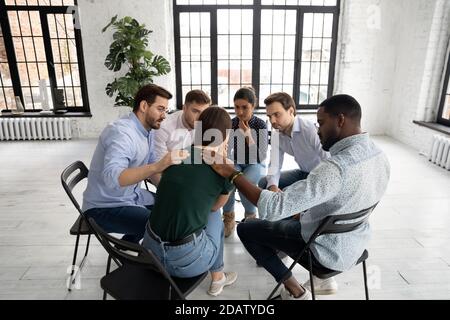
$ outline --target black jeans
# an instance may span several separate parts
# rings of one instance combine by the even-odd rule
[[[284,189],[301,180],[306,180],[309,174],[309,173],[296,169],[297,170],[283,171],[282,171],[280,175],[280,179],[278,185],[279,189],[283,190]],[[267,183],[268,185],[267,177],[264,177],[259,181],[258,186],[263,189],[267,189]]]
[[[264,220],[251,220],[247,222],[239,224],[237,228],[237,234],[247,250],[257,262],[257,263],[263,267],[274,277],[277,282],[281,281],[288,272],[288,268],[277,255],[277,251],[282,251],[289,255],[292,259],[296,259],[301,250],[307,245],[301,235],[301,225],[298,220],[289,217],[288,219],[272,222]],[[317,268],[324,269],[312,255],[313,269]],[[301,264],[307,265],[308,258],[305,254],[301,260]],[[292,272],[289,271],[288,277],[292,276]]]

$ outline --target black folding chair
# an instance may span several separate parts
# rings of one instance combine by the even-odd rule
[[[70,292],[73,283],[74,284],[76,277],[76,272],[79,272],[82,268],[87,257],[92,231],[88,224],[86,219],[79,205],[72,192],[75,186],[84,179],[88,177],[88,170],[82,161],[76,161],[64,170],[61,175],[61,183],[68,196],[79,213],[80,214],[70,230],[70,235],[76,235],[76,240],[72,265],[71,276],[68,288]],[[88,237],[84,256],[80,264],[79,268],[75,271],[80,235],[87,235]]]
[[[90,217],[89,222],[95,234],[99,241],[109,254],[107,273],[100,281],[104,294],[103,299],[106,300],[106,293],[118,300],[185,300],[188,295],[197,287],[206,276],[207,271],[198,276],[190,278],[180,278],[172,277],[153,253],[141,245],[121,240],[110,235],[97,225],[94,220]],[[110,272],[110,266],[111,258],[120,262],[118,268]]]
[[[341,273],[340,271],[335,271],[325,268],[313,267],[313,259],[310,247],[317,237],[327,234],[335,234],[351,232],[367,222],[371,213],[377,205],[376,203],[374,206],[356,213],[342,215],[330,216],[324,219],[323,221],[313,234],[305,246],[291,265],[288,271],[292,271],[296,264],[298,263],[309,271],[311,290],[313,300],[315,300],[315,296],[313,279],[313,275],[321,279],[327,279],[332,277]],[[368,258],[368,252],[366,249],[357,261],[356,265],[363,263],[363,270],[366,300],[369,300],[369,295],[367,281],[366,261]],[[289,272],[286,273],[286,274],[269,295],[268,300],[279,299],[279,295],[273,298],[278,289],[284,281],[288,279]]]

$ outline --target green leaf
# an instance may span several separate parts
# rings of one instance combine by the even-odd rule
[[[117,15],[113,17],[108,25],[103,28],[102,30],[103,34],[110,26],[114,24],[117,20],[118,15]]]
[[[164,57],[157,55],[156,57],[155,55],[153,62],[152,61],[152,66],[157,70],[159,75],[163,75],[168,74],[171,70],[170,64],[169,63]]]
[[[128,16],[118,19],[116,15],[111,21],[103,30],[103,33],[112,26],[114,30],[113,41],[110,46],[108,54],[105,59],[105,67],[114,72],[127,68],[125,76],[117,78],[106,86],[105,91],[109,97],[115,97],[115,106],[133,106],[133,100],[136,93],[142,86],[153,82],[155,77],[169,73],[171,69],[169,62],[163,57],[159,55],[155,55],[152,51],[148,49],[149,37],[153,31],[146,28],[144,24],[140,24],[136,19]]]

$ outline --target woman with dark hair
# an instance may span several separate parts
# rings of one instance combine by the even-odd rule
[[[210,166],[204,163],[202,159],[202,152],[216,153],[220,155],[226,155],[228,132],[231,127],[231,120],[228,114],[224,109],[217,107],[211,107],[202,112],[196,125],[194,145],[190,149],[190,156],[179,165],[170,167],[163,173],[157,191],[155,204],[147,224],[143,245],[154,253],[160,260],[171,275],[183,278],[197,276],[207,271],[211,272],[212,281],[208,293],[214,296],[219,295],[225,286],[230,285],[236,281],[238,275],[234,272],[223,272],[223,225],[220,213],[220,209],[227,201],[229,193],[233,188],[232,183],[215,173]]]
[[[235,164],[235,169],[243,172],[247,179],[256,185],[262,177],[266,175],[266,167],[265,162],[268,146],[268,133],[266,123],[261,119],[254,115],[254,111],[257,105],[257,98],[254,89],[250,87],[243,87],[237,91],[234,97],[234,104],[236,116],[232,121],[232,132],[230,136],[228,150],[228,158],[233,160]],[[223,208],[224,214],[225,237],[230,236],[235,227],[235,190],[233,190],[228,201]],[[257,208],[240,193],[240,198],[245,210],[244,219],[256,218]]]

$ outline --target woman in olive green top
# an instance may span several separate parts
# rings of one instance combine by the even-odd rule
[[[177,277],[194,277],[207,271],[211,272],[212,281],[208,293],[215,296],[219,295],[224,287],[235,282],[237,274],[233,272],[223,272],[223,243],[224,235],[220,209],[226,202],[233,185],[227,180],[216,174],[214,170],[202,161],[202,151],[207,150],[226,155],[226,149],[231,122],[229,115],[224,109],[217,107],[212,107],[205,110],[201,115],[198,121],[195,133],[195,145],[190,148],[190,157],[180,165],[169,167],[163,174],[157,191],[155,204],[149,219],[144,238],[143,245],[154,253],[165,266],[170,274]],[[209,138],[212,134],[215,139],[212,143]]]

